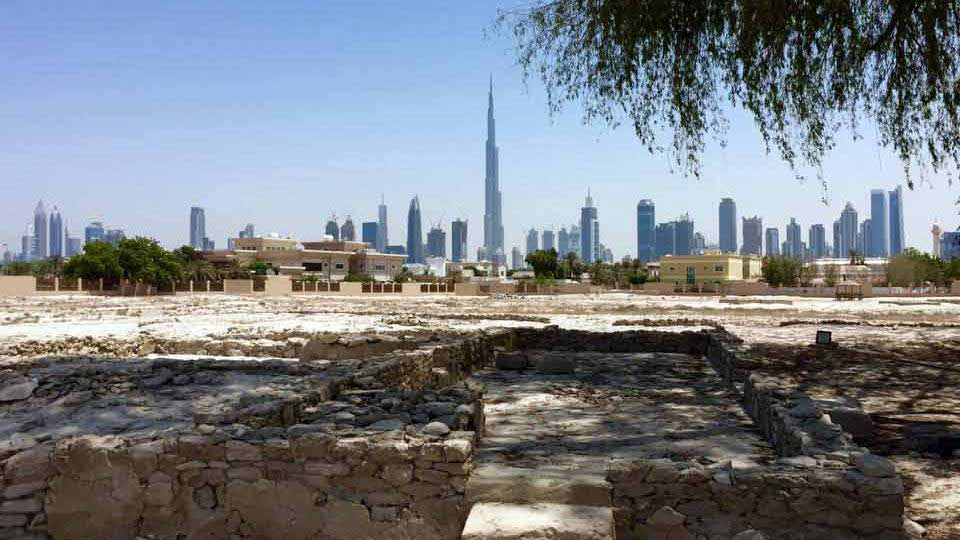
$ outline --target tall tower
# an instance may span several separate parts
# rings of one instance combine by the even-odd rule
[[[62,257],[66,255],[64,240],[64,231],[62,217],[58,209],[55,205],[49,217],[49,256],[57,256]]]
[[[936,223],[932,227],[931,231],[933,239],[932,251],[932,255],[937,258],[941,257],[941,242],[942,230]]]
[[[32,252],[33,258],[38,260],[47,258],[49,254],[48,245],[48,229],[47,214],[41,199],[36,206],[34,214],[34,228]]]
[[[384,253],[389,242],[388,238],[387,219],[387,208],[383,197],[381,194],[381,201],[378,208],[378,217],[377,236],[375,249],[380,252]]]
[[[865,247],[869,247],[864,255],[872,257],[888,257],[890,241],[889,240],[888,227],[889,219],[887,199],[887,193],[881,189],[875,189],[870,192],[871,215],[870,218],[870,239],[864,238]]]
[[[592,197],[588,188],[584,207],[581,208],[580,232],[580,258],[586,264],[591,264],[600,259],[599,242],[599,231],[598,214],[597,209],[594,205]]]
[[[648,199],[639,200],[636,211],[637,245],[637,259],[642,263],[652,262],[657,260],[656,249],[656,236],[655,205],[653,201]]]
[[[200,250],[205,249],[204,241],[207,236],[205,229],[205,212],[203,208],[199,207],[192,207],[190,213],[190,224],[189,245],[195,249]]]
[[[504,231],[502,217],[502,196],[499,185],[499,149],[496,144],[493,94],[492,89],[492,77],[491,75],[488,97],[487,126],[487,136],[485,150],[485,195],[484,236],[483,245],[487,258],[505,265],[505,256],[503,248]]]
[[[424,263],[424,251],[420,205],[418,197],[414,197],[411,201],[408,213],[407,232],[407,259],[408,263]]]
[[[722,253],[736,253],[738,248],[737,235],[737,225],[736,204],[732,198],[724,198],[720,200],[719,209],[719,248]]]
[[[905,240],[903,218],[903,200],[902,187],[898,186],[895,190],[889,192],[889,255],[896,255],[902,252],[905,247]]]
[[[467,254],[467,238],[468,230],[467,221],[459,219],[452,221],[451,228],[451,257],[454,262],[462,262],[466,260]]]

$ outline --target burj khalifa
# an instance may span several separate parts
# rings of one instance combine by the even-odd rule
[[[485,201],[484,224],[484,239],[480,257],[496,262],[502,265],[506,263],[506,258],[503,247],[504,241],[504,232],[502,216],[502,196],[499,185],[499,149],[496,145],[494,110],[492,84],[492,76],[491,78],[488,99],[486,152],[485,171]]]

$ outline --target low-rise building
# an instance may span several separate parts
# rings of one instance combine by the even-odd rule
[[[678,287],[691,286],[718,286],[728,282],[737,281],[758,281],[762,275],[761,258],[756,256],[714,252],[708,252],[702,255],[669,255],[661,258],[659,271],[661,282],[671,283]]]
[[[302,243],[290,238],[272,237],[236,239],[234,249],[204,252],[204,257],[217,267],[228,268],[234,265],[244,266],[259,262],[267,264],[277,274],[300,276],[312,275],[324,280],[337,281],[345,279],[349,274],[366,275],[377,281],[389,281],[401,271],[406,260],[406,256],[381,253],[372,250],[366,242],[346,241],[328,239]]]

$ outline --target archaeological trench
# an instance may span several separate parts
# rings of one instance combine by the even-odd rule
[[[266,353],[291,359],[176,358],[168,343],[150,346],[161,354],[147,358],[49,357],[0,369],[0,539],[110,540],[159,539],[549,539],[790,539],[905,538],[903,485],[891,462],[858,446],[842,425],[857,426],[857,411],[835,409],[780,381],[747,370],[749,350],[722,328],[594,333],[549,327],[492,330],[470,334],[344,339],[319,334],[287,341],[293,349]]]

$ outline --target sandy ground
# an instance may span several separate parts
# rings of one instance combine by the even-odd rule
[[[942,456],[910,448],[904,441],[916,426],[960,431],[960,299],[873,299],[841,303],[828,298],[750,297],[736,298],[610,294],[597,296],[483,298],[479,297],[249,297],[206,295],[147,298],[68,296],[0,298],[0,362],[20,345],[30,342],[41,355],[45,344],[61,343],[59,354],[70,354],[71,339],[134,341],[149,338],[176,340],[258,339],[286,332],[354,334],[421,332],[462,332],[494,327],[558,325],[564,328],[603,331],[665,325],[694,328],[720,324],[763,353],[764,362],[756,367],[782,377],[786,384],[800,385],[815,395],[856,397],[879,425],[878,437],[863,442],[877,452],[893,455],[908,487],[908,515],[928,528],[931,538],[960,538],[959,452]],[[817,329],[830,330],[838,347],[832,354],[820,356],[812,345]]]

